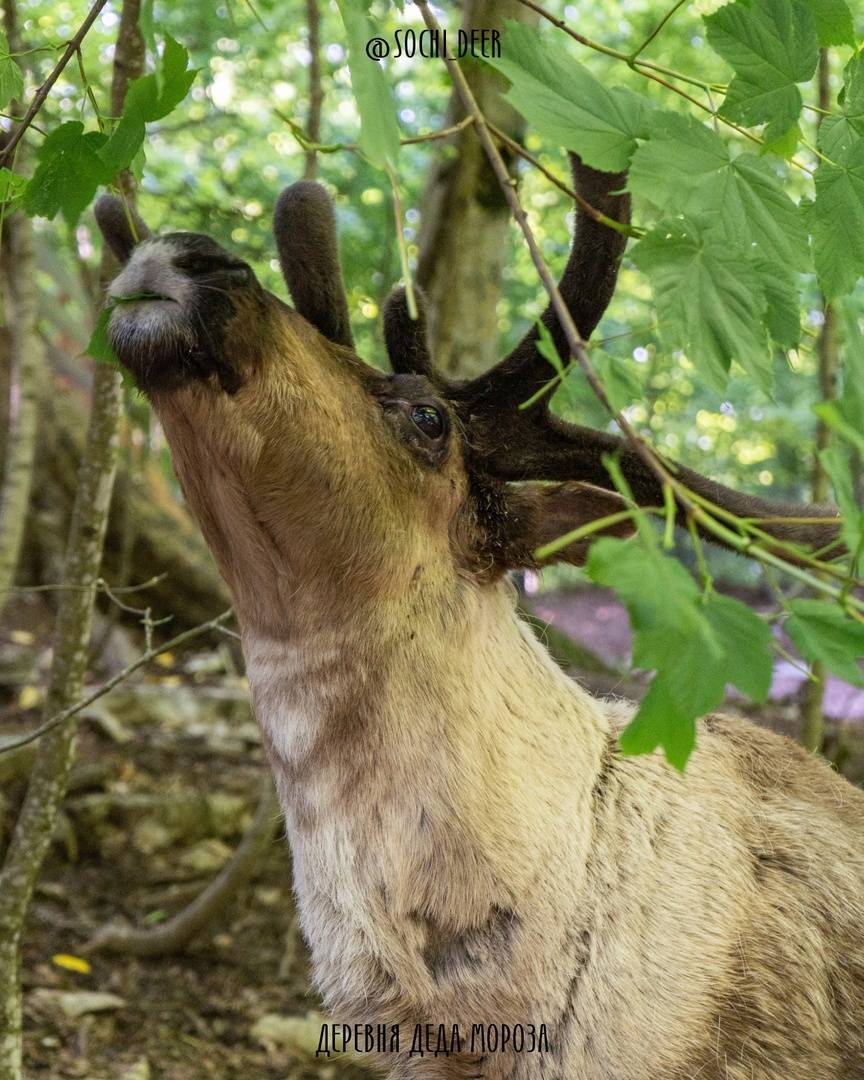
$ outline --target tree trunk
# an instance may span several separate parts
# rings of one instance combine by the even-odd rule
[[[122,400],[119,374],[108,365],[99,365],[94,376],[92,407],[86,447],[81,465],[62,581],[75,587],[61,592],[54,637],[53,662],[43,716],[47,719],[80,698],[87,665],[93,612],[94,582],[99,572],[116,465],[118,423]],[[71,718],[42,737],[26,794],[0,875],[0,1080],[19,1080],[21,1075],[22,1031],[20,955],[22,932],[39,871],[53,835],[73,762],[76,722]],[[140,0],[124,0],[118,32],[111,96],[112,114],[121,115],[128,82],[143,71],[144,47],[138,26]],[[106,280],[112,272],[109,253],[102,260],[102,280]],[[129,176],[119,179],[131,198],[133,180]]]
[[[442,145],[422,199],[420,247],[417,282],[427,297],[429,334],[438,368],[450,376],[469,377],[491,366],[498,357],[497,307],[501,294],[501,279],[508,247],[509,209],[475,132],[469,126]],[[486,64],[465,63],[466,78],[486,117],[510,136],[518,139],[522,132],[522,120],[501,97],[506,82]],[[466,0],[462,27],[503,29],[503,19],[532,20],[536,17],[517,0]],[[456,92],[452,93],[445,124],[456,124],[466,115]]]
[[[37,332],[37,298],[31,222],[21,211],[5,215],[0,253],[0,274],[5,322],[4,349],[8,363],[7,404],[4,416],[6,431],[0,491],[0,616],[7,604],[19,561],[32,482],[40,393],[44,367],[43,347]],[[10,51],[23,52],[17,25],[14,3],[7,3],[4,9],[4,24]],[[20,104],[14,100],[9,106],[13,115],[21,114]]]

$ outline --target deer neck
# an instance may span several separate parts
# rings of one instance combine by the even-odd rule
[[[270,753],[294,855],[298,893],[319,890],[349,918],[359,904],[339,901],[351,877],[354,893],[386,888],[391,911],[435,910],[439,919],[483,920],[492,906],[513,907],[516,895],[530,887],[538,860],[561,858],[561,822],[574,851],[588,842],[591,795],[607,743],[603,708],[560,670],[516,614],[513,590],[507,583],[482,590],[467,587],[449,604],[417,605],[408,619],[392,624],[392,612],[377,626],[375,618],[318,629],[316,634],[276,640],[247,632],[244,643],[253,702]]]

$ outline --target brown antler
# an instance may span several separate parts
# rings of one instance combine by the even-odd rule
[[[284,190],[278,199],[274,213],[274,231],[281,267],[296,310],[332,342],[351,348],[353,344],[347,298],[344,287],[339,257],[333,205],[324,188],[315,181],[298,181]]]
[[[577,209],[574,235],[568,260],[559,283],[559,290],[582,338],[586,341],[596,328],[612,297],[627,237],[599,221],[580,205]],[[537,351],[538,330],[534,326],[499,365],[459,388],[459,398],[465,402],[494,401],[503,409],[512,409],[533,396],[551,377],[550,363]],[[575,189],[588,205],[613,220],[629,224],[630,198],[623,190],[626,185],[626,173],[602,173],[584,164],[576,154],[570,153],[570,159]],[[542,316],[542,321],[549,330],[559,354],[563,357],[570,355],[566,337],[550,302]]]
[[[445,391],[462,417],[471,467],[502,480],[583,481],[612,491],[614,486],[602,459],[617,453],[622,472],[640,506],[663,505],[662,482],[627,441],[615,435],[564,422],[549,412],[549,395],[542,397],[529,409],[518,408],[552,377],[551,365],[536,349],[537,329],[530,331],[501,363],[474,380],[447,386]],[[572,247],[559,287],[582,338],[587,339],[599,322],[613,294],[626,237],[579,208]],[[666,469],[695,494],[742,518],[766,519],[762,530],[779,541],[811,544],[818,549],[834,543],[833,554],[839,554],[839,519],[833,507],[786,505],[734,491],[686,467],[665,460]],[[629,222],[629,197],[624,193],[625,173],[601,173],[584,165],[576,155],[570,155],[576,190],[589,205],[621,223]],[[388,320],[401,326],[399,350],[401,359],[413,355],[423,358],[416,369],[426,374],[429,361],[419,326],[415,331],[418,340],[409,348],[405,340],[411,329],[406,315],[397,315],[401,298],[395,294],[388,305]],[[569,355],[566,338],[550,304],[542,317],[562,357]],[[678,523],[686,525],[686,511],[678,506]],[[787,522],[781,518],[813,520]]]
[[[383,312],[383,326],[385,343],[392,370],[396,373],[413,373],[423,375],[434,382],[438,381],[429,349],[426,324],[425,301],[421,291],[414,289],[418,313],[416,320],[410,317],[404,286],[400,286],[392,292],[385,302]]]
[[[119,197],[109,194],[104,194],[94,204],[94,214],[99,228],[112,252],[122,265],[128,260],[134,247],[141,241],[150,236],[149,230],[135,209],[123,203]]]

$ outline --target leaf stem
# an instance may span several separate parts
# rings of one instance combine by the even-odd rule
[[[669,9],[660,21],[643,42],[629,58],[631,66],[635,64],[640,54],[649,46],[675,14],[689,0],[678,0],[671,9]]]
[[[662,515],[663,511],[658,507],[637,507],[615,512],[587,523],[543,545],[535,550],[534,557],[537,561],[543,561],[550,557],[569,545],[597,532],[629,519],[634,519],[638,514],[647,513]]]

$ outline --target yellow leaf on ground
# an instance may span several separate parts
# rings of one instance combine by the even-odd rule
[[[10,638],[13,643],[20,645],[32,645],[35,639],[34,636],[31,632],[25,630],[15,629],[10,632]]]
[[[77,972],[83,974],[89,974],[91,971],[91,966],[88,961],[80,957],[70,954],[56,954],[52,956],[52,962],[57,966],[66,970]]]
[[[23,709],[29,709],[34,707],[40,703],[42,699],[42,692],[40,688],[30,685],[25,685],[20,689],[18,700],[19,707]]]

